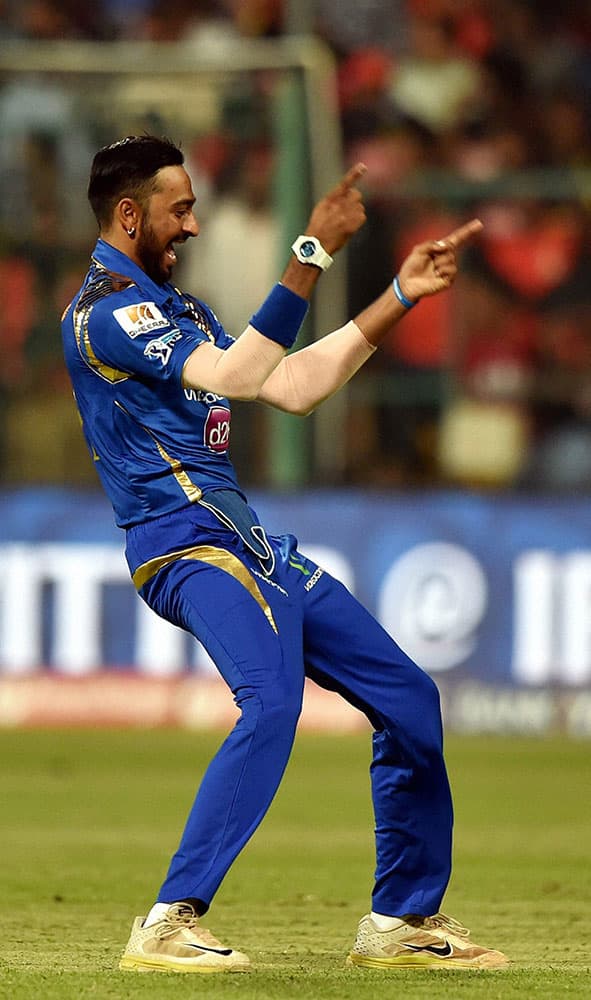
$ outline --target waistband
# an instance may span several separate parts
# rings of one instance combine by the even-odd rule
[[[152,571],[147,575],[152,576],[154,568],[166,565],[172,556],[178,558],[179,554],[186,553],[205,543],[223,546],[223,542],[211,542],[211,530],[216,522],[235,536],[256,559],[265,576],[271,576],[275,567],[275,554],[255,513],[241,494],[230,489],[211,490],[198,501],[175,512],[163,515],[129,528],[126,533],[126,556],[130,571],[137,587],[139,579],[143,579],[149,567]]]

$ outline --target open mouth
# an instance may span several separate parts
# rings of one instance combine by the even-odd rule
[[[178,258],[177,259],[177,254],[174,246],[171,242],[166,249],[164,255],[168,261],[171,265],[176,263]]]

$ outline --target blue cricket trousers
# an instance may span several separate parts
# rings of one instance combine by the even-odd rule
[[[376,869],[371,908],[379,913],[432,915],[439,910],[451,870],[452,801],[443,756],[439,694],[433,681],[418,668],[344,586],[299,553],[293,535],[267,538],[275,564],[270,577],[261,571],[261,563],[239,535],[219,522],[211,512],[198,505],[135,527],[128,532],[127,556],[139,593],[157,614],[192,633],[206,648],[233,694],[241,716],[206,770],[158,899],[164,903],[192,897],[209,904],[228,870],[267,812],[287,765],[301,708],[305,677],[338,693],[364,713],[374,728],[371,779],[376,835]]]

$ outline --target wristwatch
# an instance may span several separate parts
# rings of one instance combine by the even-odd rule
[[[291,248],[298,261],[304,264],[315,266],[325,271],[332,265],[333,259],[324,249],[318,238],[308,235],[301,235],[296,239]]]

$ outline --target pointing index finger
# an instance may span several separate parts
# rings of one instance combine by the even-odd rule
[[[349,169],[337,186],[334,192],[344,194],[349,190],[354,187],[357,182],[367,171],[366,165],[362,162],[358,162]]]
[[[451,233],[444,239],[436,242],[436,247],[441,247],[442,250],[450,248],[455,250],[461,247],[473,237],[477,235],[483,228],[483,223],[478,219],[472,219],[471,221],[459,227]]]

